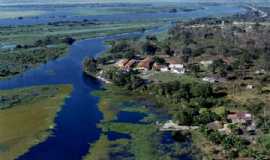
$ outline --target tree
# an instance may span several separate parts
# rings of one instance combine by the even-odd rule
[[[71,45],[77,40],[71,37],[65,37],[63,40],[63,42],[69,44],[67,45]]]
[[[94,58],[90,57],[86,57],[83,62],[83,68],[84,72],[90,75],[96,74],[98,70],[97,67],[97,62]]]
[[[213,89],[211,85],[207,83],[193,83],[191,89],[191,93],[193,96],[194,97],[202,97],[206,98],[213,95]]]
[[[183,53],[183,57],[186,63],[187,61],[188,63],[190,56],[191,58],[192,53],[192,49],[190,48],[183,48],[182,53]]]
[[[192,115],[192,110],[188,109],[185,109],[182,111],[177,112],[176,116],[176,120],[177,120],[179,124],[184,125],[191,125],[192,123],[193,116]]]
[[[167,61],[163,58],[157,57],[155,55],[154,60],[155,62],[159,64],[165,64],[166,62]]]
[[[265,103],[260,100],[261,99],[255,98],[253,99],[248,99],[247,102],[246,106],[247,110],[253,114],[253,115],[257,115],[261,113],[262,109],[265,107]]]
[[[148,55],[154,55],[156,53],[157,49],[158,49],[156,45],[148,41],[143,45],[143,49],[144,53],[146,53]]]
[[[167,45],[164,47],[164,51],[167,55],[172,56],[174,55],[174,51],[171,49],[169,45]]]
[[[158,40],[156,36],[154,35],[149,35],[145,37],[147,38],[146,39],[150,41],[157,41]]]
[[[222,140],[223,140],[224,136],[222,135],[217,131],[213,131],[209,133],[211,134],[208,135],[209,140],[216,144],[221,144]]]
[[[111,46],[110,52],[113,53],[125,52],[129,51],[131,47],[129,43],[125,40],[120,40],[122,41],[114,42],[112,44],[112,48]]]

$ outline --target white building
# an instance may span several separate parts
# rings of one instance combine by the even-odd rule
[[[205,61],[200,61],[200,64],[205,66],[209,66],[209,65],[213,64],[213,60],[209,60]]]
[[[259,70],[257,70],[256,69],[255,74],[261,75],[266,73],[267,72],[263,69]]]
[[[252,85],[247,85],[246,88],[249,89],[253,89],[255,87]]]
[[[169,67],[170,68],[172,69],[175,68],[181,69],[185,67],[184,66],[183,64],[170,64]]]
[[[167,67],[164,67],[160,68],[160,71],[163,72],[168,72],[169,70],[169,68]]]
[[[205,77],[201,79],[206,82],[213,83],[217,82],[218,81],[214,78],[210,77]]]
[[[171,68],[171,73],[182,74],[186,73],[185,72],[185,68]]]

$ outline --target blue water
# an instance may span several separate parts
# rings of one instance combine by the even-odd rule
[[[131,136],[128,134],[122,133],[111,131],[110,130],[107,134],[109,140],[112,141],[120,139],[131,139]]]
[[[101,83],[93,79],[84,76],[81,71],[82,69],[81,63],[84,57],[88,55],[97,56],[108,48],[104,45],[104,41],[111,39],[142,35],[142,33],[131,33],[127,34],[105,37],[91,39],[77,42],[71,46],[68,54],[62,58],[50,62],[34,69],[29,70],[21,75],[13,77],[12,79],[0,81],[0,89],[7,89],[37,85],[58,84],[72,84],[74,88],[70,98],[66,100],[65,104],[55,120],[56,127],[53,131],[53,135],[51,136],[45,141],[33,147],[25,154],[18,158],[18,160],[79,160],[88,152],[89,144],[94,142],[99,138],[101,130],[96,125],[102,119],[102,115],[98,109],[97,105],[99,98],[89,95],[91,91],[99,89],[101,87]],[[231,9],[226,8],[222,10],[222,7],[212,8],[214,6],[210,6],[211,9],[185,13],[187,17],[199,17],[224,13],[225,15],[243,11],[242,9],[236,8]],[[41,23],[39,20],[23,19],[25,20],[16,20],[0,20],[0,25],[21,24]],[[140,120],[144,117],[130,114],[128,116],[120,114],[118,120],[129,122],[135,122]],[[120,17],[111,17],[107,19],[117,20],[122,18]],[[151,16],[147,17],[144,15],[138,15],[140,17],[144,19],[151,18]],[[153,33],[159,31],[161,29],[157,29],[146,33]],[[41,22],[49,22],[46,20],[41,20]],[[129,15],[132,17],[137,15]],[[127,17],[121,17],[124,19]]]
[[[135,112],[130,112],[122,111],[118,113],[117,116],[117,120],[118,122],[131,123],[141,123],[141,119],[142,121],[146,115],[145,113]]]

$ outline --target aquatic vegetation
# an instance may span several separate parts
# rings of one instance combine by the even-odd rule
[[[159,120],[159,116],[151,112],[147,106],[141,100],[142,97],[122,88],[112,85],[106,85],[105,89],[91,93],[100,97],[100,102],[99,107],[104,116],[103,120],[98,126],[102,128],[103,134],[96,143],[92,144],[90,148],[89,153],[84,160],[115,159],[134,159],[143,160],[147,159],[164,160],[171,160],[179,158],[182,155],[188,153],[182,148],[180,143],[176,143],[172,138],[172,143],[165,144],[161,144],[163,137],[163,133],[159,132],[155,122]],[[118,133],[115,135],[109,135],[112,133]]]
[[[68,46],[64,44],[60,45],[58,45],[57,48],[49,48],[45,47],[41,48],[37,48],[33,49],[34,48],[24,49],[19,49],[15,51],[8,51],[0,52],[0,79],[8,78],[9,77],[23,72],[30,68],[32,68],[40,64],[45,63],[46,63],[51,60],[58,59],[56,58],[63,56],[66,52],[67,54]]]
[[[48,86],[38,86],[27,88],[22,88],[10,90],[0,90],[0,97],[11,97],[16,98],[27,95],[32,95],[28,99],[20,100],[15,103],[12,103],[10,107],[0,110],[0,131],[0,159],[7,160],[12,160],[16,158],[26,152],[30,147],[43,141],[50,135],[50,130],[55,127],[54,120],[64,101],[71,92],[73,86],[67,85],[52,85]]]
[[[92,93],[93,95],[98,96],[100,97],[99,108],[100,110],[103,114],[103,121],[106,121],[104,122],[115,120],[117,114],[120,110],[121,109],[117,106],[122,104],[123,100],[125,101],[132,100],[132,96],[133,97],[135,96],[131,94],[128,91],[116,86],[109,85],[107,86],[106,86],[105,90],[96,91]],[[133,108],[134,110],[134,107]]]
[[[90,149],[90,154],[84,157],[84,160],[108,160],[109,158],[108,149],[107,149],[110,145],[110,144],[109,140],[108,140],[106,135],[101,135],[98,141],[94,144],[90,146],[91,150]]]

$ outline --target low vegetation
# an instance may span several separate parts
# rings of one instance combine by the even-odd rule
[[[11,160],[15,159],[19,156],[26,152],[31,147],[45,140],[50,135],[50,131],[54,128],[54,120],[64,101],[71,92],[72,88],[70,85],[53,85],[49,86],[38,86],[26,88],[22,88],[10,90],[1,90],[0,93],[0,131],[1,129],[0,138],[0,159],[7,160]]]
[[[135,94],[126,89],[113,85],[106,85],[104,90],[94,92],[93,94],[100,97],[100,102],[99,107],[104,116],[103,120],[99,125],[102,129],[103,133],[97,142],[91,145],[89,153],[85,158],[85,160],[89,160],[114,159],[151,159],[176,159],[182,155],[188,154],[191,152],[191,148],[187,147],[181,147],[181,143],[160,144],[163,139],[163,133],[157,132],[158,128],[155,124],[156,120],[158,120],[159,115],[151,112],[146,99],[144,96]],[[139,121],[129,122],[124,122],[118,119],[118,114],[123,111],[138,114],[144,113],[145,117]],[[114,140],[110,140],[108,133],[113,132],[121,134],[129,135],[131,138],[118,138]]]

